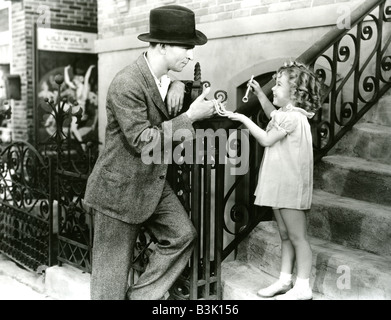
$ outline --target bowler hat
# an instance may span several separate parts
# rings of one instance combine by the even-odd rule
[[[193,11],[182,6],[176,5],[167,5],[150,10],[150,19],[149,24],[150,32],[141,34],[138,37],[139,40],[147,42],[152,42],[172,44],[195,45],[202,45],[206,43],[208,39],[203,33],[195,29],[195,16]]]

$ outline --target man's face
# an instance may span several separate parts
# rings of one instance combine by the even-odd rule
[[[180,45],[170,45],[166,44],[165,46],[166,50],[166,57],[168,65],[168,69],[173,71],[178,72],[182,71],[183,69],[187,64],[190,60],[193,60],[193,52],[194,46]]]

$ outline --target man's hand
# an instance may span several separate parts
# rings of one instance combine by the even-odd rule
[[[176,117],[178,113],[182,110],[183,106],[185,89],[185,84],[178,80],[174,80],[170,85],[167,95],[167,102],[168,112],[170,116],[175,117]]]
[[[211,117],[217,113],[213,101],[209,101],[205,100],[205,98],[210,91],[210,87],[205,87],[204,85],[203,90],[203,91],[201,95],[197,97],[186,112],[191,122],[199,121]],[[219,103],[220,101],[220,97],[218,101]]]

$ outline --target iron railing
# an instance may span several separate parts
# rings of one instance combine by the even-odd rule
[[[319,41],[325,45],[324,49],[317,53],[312,49],[300,56],[299,60],[309,64],[313,67],[325,86],[323,112],[319,113],[315,121],[315,161],[319,160],[330,151],[343,136],[357,123],[391,86],[391,2],[385,0],[381,1],[366,1],[360,8],[353,12],[351,17],[352,23],[351,29],[345,31],[331,40],[334,35],[334,31]]]
[[[365,2],[350,14],[350,29],[344,29],[336,26],[296,59],[312,68],[319,77],[323,85],[323,107],[310,122],[312,128],[314,157],[315,163],[319,162],[338,142],[379,100],[391,86],[391,0],[370,0]],[[255,187],[258,171],[258,167],[264,151],[252,140],[250,149],[253,155],[250,159],[250,168],[249,175],[238,178],[235,184],[246,186],[242,188],[235,188],[236,200],[235,202],[239,209],[237,216],[246,223],[239,224],[239,230],[235,234],[234,240],[225,247],[223,257],[227,256],[236,249],[243,239],[247,237],[256,225],[270,213],[267,207],[254,207],[252,191]],[[255,96],[251,96],[247,104],[242,103],[238,105],[237,111],[252,117],[262,128],[268,121],[263,112],[259,107],[259,103]],[[274,80],[270,79],[263,88],[264,92],[271,98]],[[234,124],[227,121],[223,128],[233,128]]]
[[[38,146],[41,154],[51,159],[54,165],[53,179],[53,187],[51,192],[55,208],[55,215],[57,223],[57,232],[56,236],[57,244],[56,250],[58,264],[67,263],[87,272],[91,272],[93,228],[93,218],[92,211],[84,205],[83,201],[87,180],[98,154],[98,144],[93,141],[83,144],[73,137],[70,129],[72,121],[79,121],[82,115],[82,110],[75,105],[68,105],[66,99],[62,99],[59,94],[56,101],[45,99],[46,106],[44,110],[55,120],[56,129],[52,135]],[[64,80],[62,75],[58,75],[54,78],[58,86],[59,93]]]
[[[37,152],[33,146],[26,142],[17,142],[8,146],[1,152],[0,161],[0,251],[20,264],[31,270],[43,269],[55,263],[54,243],[53,216],[52,200],[50,191],[52,187],[51,173],[53,168],[50,159],[45,159]]]
[[[363,3],[347,17],[351,23],[335,27],[296,59],[311,67],[316,72],[323,84],[323,104],[322,111],[317,113],[311,124],[313,128],[315,161],[318,161],[332,149],[336,144],[391,87],[391,81],[390,77],[391,71],[391,0],[368,0]],[[257,99],[251,99],[248,104],[242,104],[238,106],[238,112],[257,117],[263,119],[262,111],[258,116]],[[271,96],[271,89],[274,85],[274,80],[270,80],[263,88],[267,95]],[[342,28],[344,26],[351,28]]]

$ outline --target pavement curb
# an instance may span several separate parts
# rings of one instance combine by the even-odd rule
[[[72,266],[64,264],[60,266],[47,267],[42,275],[25,269],[4,255],[0,254],[0,276],[7,280],[7,285],[13,280],[25,286],[18,286],[18,288],[26,287],[26,290],[20,291],[21,299],[29,299],[30,294],[28,288],[30,288],[38,294],[42,294],[42,299],[57,300],[90,300],[90,274],[82,271]],[[27,296],[23,297],[24,292]]]
[[[34,290],[40,293],[45,293],[45,284],[44,275],[40,275],[24,269],[8,258],[0,253],[0,275],[6,276],[32,288]]]

